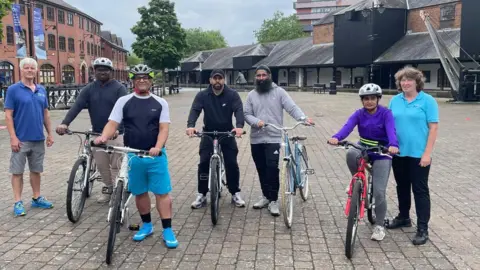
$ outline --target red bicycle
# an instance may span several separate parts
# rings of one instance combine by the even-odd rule
[[[383,156],[387,156],[392,157],[388,154],[388,148],[381,146],[367,146],[359,145],[346,141],[342,141],[337,144],[339,149],[348,149],[352,147],[361,151],[360,157],[357,161],[357,172],[353,175],[349,186],[347,203],[345,209],[345,214],[348,219],[346,235],[345,252],[346,257],[350,259],[352,256],[356,238],[358,224],[359,220],[364,218],[364,212],[366,207],[369,222],[375,225],[375,218],[374,214],[375,204],[373,193],[372,176],[372,164],[368,156],[369,153],[376,153]]]

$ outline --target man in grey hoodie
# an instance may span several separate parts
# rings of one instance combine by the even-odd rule
[[[267,207],[273,216],[279,216],[280,213],[277,201],[279,188],[279,169],[280,147],[282,140],[282,132],[269,127],[263,128],[266,122],[279,126],[283,126],[283,109],[297,121],[304,121],[309,124],[313,124],[312,120],[306,117],[302,110],[298,107],[285,90],[272,82],[270,69],[266,66],[258,66],[255,72],[256,82],[256,89],[249,92],[244,107],[245,120],[251,127],[251,131],[250,135],[252,156],[256,166],[260,181],[263,197],[253,205],[253,209],[261,209]]]

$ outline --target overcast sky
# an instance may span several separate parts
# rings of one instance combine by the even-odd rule
[[[277,9],[288,15],[295,13],[292,0],[174,0],[178,20],[184,28],[200,27],[204,29],[215,30],[220,30],[226,39],[229,46],[248,44],[255,42],[253,31],[258,29],[261,25],[264,19],[271,18]],[[136,8],[148,4],[149,0],[63,0],[72,5],[103,23],[102,30],[109,30],[121,37],[124,43],[125,48],[129,49],[135,38],[130,29],[140,18]]]

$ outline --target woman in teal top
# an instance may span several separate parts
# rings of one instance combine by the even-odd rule
[[[417,216],[417,232],[412,242],[416,245],[424,245],[428,239],[428,224],[430,217],[430,201],[428,179],[432,157],[433,147],[436,140],[439,120],[438,105],[435,99],[430,95],[421,90],[424,88],[424,77],[421,71],[411,67],[407,67],[402,69],[395,74],[397,85],[402,92],[392,98],[389,107],[393,114],[397,136],[399,144],[400,154],[392,159],[392,167],[397,186],[397,194],[400,214],[387,224],[387,229],[393,229],[412,226],[409,214],[411,203],[411,190],[413,190]]]

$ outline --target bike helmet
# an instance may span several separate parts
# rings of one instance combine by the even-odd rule
[[[144,64],[137,64],[130,70],[129,77],[132,78],[136,75],[148,75],[152,78],[154,78],[154,74],[155,76],[153,69]]]
[[[104,66],[109,68],[113,70],[113,64],[111,60],[109,59],[104,57],[100,57],[100,58],[95,59],[93,66],[94,68],[98,66]]]
[[[378,97],[381,97],[382,95],[382,90],[380,86],[376,84],[372,83],[368,83],[364,85],[359,89],[359,93],[358,93],[360,97],[366,96],[375,95]]]

